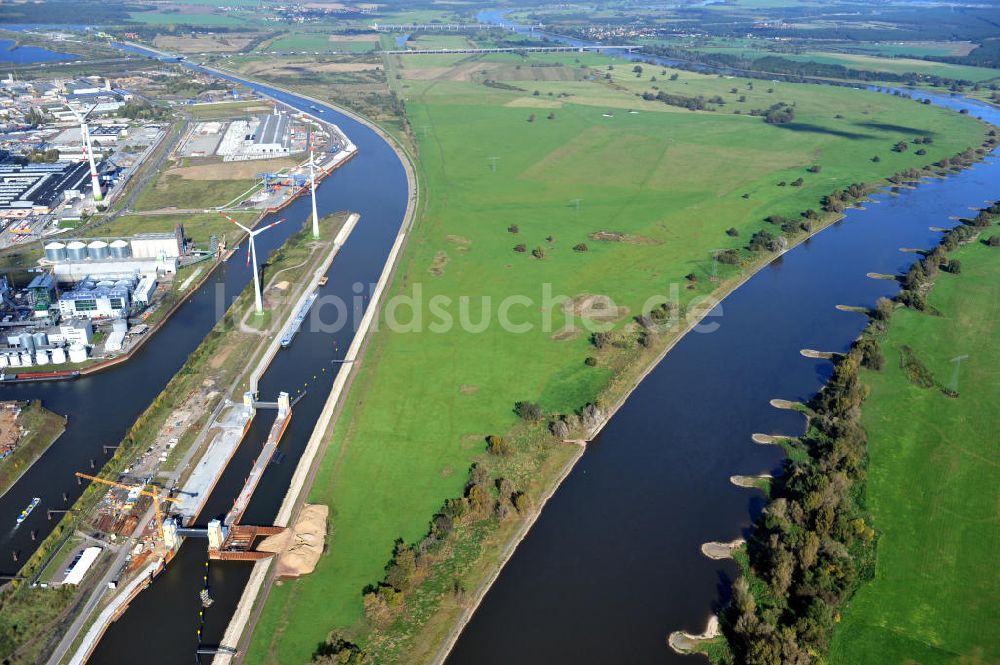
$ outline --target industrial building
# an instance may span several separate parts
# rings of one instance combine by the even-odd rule
[[[33,213],[48,213],[61,203],[69,198],[81,197],[90,190],[89,167],[86,162],[74,162],[62,161],[50,163],[21,164],[11,160],[0,161],[0,216],[23,216]]]
[[[289,116],[284,113],[276,113],[261,118],[254,132],[252,145],[248,147],[247,154],[254,156],[261,156],[268,157],[289,154],[290,150],[289,129]]]
[[[79,282],[89,277],[112,278],[138,275],[155,277],[176,272],[180,258],[184,253],[183,227],[178,225],[174,233],[154,233],[138,234],[129,238],[110,238],[106,240],[91,240],[75,239],[64,242],[54,241],[44,246],[45,262],[52,265],[55,278],[63,282]]]
[[[119,318],[128,315],[130,302],[131,280],[126,280],[93,282],[85,279],[76,289],[61,294],[58,303],[60,314],[64,317],[110,318]]]
[[[290,115],[281,111],[249,120],[237,120],[230,122],[220,140],[212,141],[212,133],[220,132],[221,126],[201,123],[192,134],[185,145],[186,154],[205,154],[215,144],[215,154],[223,157],[224,161],[240,161],[277,158],[305,150],[307,146],[306,135],[301,126],[293,123]]]
[[[93,325],[88,319],[74,319],[48,331],[23,332],[6,337],[8,348],[0,350],[0,371],[10,368],[15,368],[63,364],[67,362],[79,363],[88,359],[88,347],[93,343]]]

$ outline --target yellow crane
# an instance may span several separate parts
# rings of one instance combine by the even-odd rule
[[[163,525],[162,514],[160,508],[160,501],[165,501],[175,503],[180,503],[179,499],[158,494],[156,485],[152,485],[152,492],[141,489],[142,485],[129,485],[109,480],[79,472],[74,472],[77,477],[99,483],[131,491],[138,491],[138,494],[151,497],[155,512],[158,534],[161,540],[163,539]]]

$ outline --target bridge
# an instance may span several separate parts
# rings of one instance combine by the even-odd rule
[[[500,29],[506,29],[506,26],[484,23],[444,24],[380,24],[376,23],[369,27],[372,30],[378,32],[404,32],[445,31],[483,30]],[[539,24],[538,26],[526,26],[532,28],[541,28]]]
[[[387,55],[414,55],[469,54],[514,53],[539,52],[580,52],[625,51],[630,53],[643,47],[634,45],[593,45],[571,46],[528,47],[467,48],[451,49],[447,48],[441,49],[411,49],[385,50],[378,52]]]

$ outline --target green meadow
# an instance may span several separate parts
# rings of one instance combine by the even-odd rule
[[[607,294],[614,303],[609,317],[620,331],[676,284],[683,304],[739,277],[739,267],[715,265],[711,256],[720,249],[743,247],[769,214],[796,217],[833,190],[861,181],[877,181],[903,169],[921,166],[982,143],[985,130],[976,120],[903,99],[855,90],[706,76],[647,67],[636,77],[631,64],[586,53],[531,57],[404,56],[389,63],[390,79],[405,102],[416,149],[422,200],[418,220],[388,294],[423,298],[419,323],[399,306],[395,320],[419,331],[394,330],[382,320],[348,396],[307,500],[332,507],[329,548],[313,574],[272,588],[245,662],[303,664],[333,628],[365,643],[373,635],[363,616],[362,588],[381,579],[395,540],[418,541],[446,498],[461,496],[470,464],[483,457],[486,434],[506,434],[519,426],[513,403],[534,400],[546,413],[570,413],[602,394],[621,392],[619,352],[635,360],[637,350],[595,350],[578,318],[576,330],[563,329],[564,308],[544,304],[544,284],[556,295]],[[416,662],[429,637],[419,631],[433,607],[378,646],[398,662]],[[715,112],[693,112],[635,96],[656,86],[673,94],[721,96],[728,101]],[[425,307],[434,296],[451,299],[450,315],[482,326],[476,333],[457,324],[437,332],[429,326],[442,320]],[[745,113],[780,101],[795,105],[795,122],[772,126]],[[510,306],[509,319],[529,329],[513,333],[498,325],[500,303],[513,294],[528,298]],[[931,136],[926,155],[890,151],[895,142]],[[491,567],[480,562],[468,565],[471,589]],[[802,187],[778,186],[802,178]]]
[[[868,434],[870,457],[866,498],[879,536],[875,580],[864,585],[848,605],[834,634],[830,662],[834,665],[889,665],[1000,662],[1000,613],[1000,578],[996,573],[996,554],[1000,545],[1000,509],[998,503],[1000,443],[996,408],[1000,398],[1000,251],[976,243],[951,254],[962,263],[962,275],[940,274],[928,299],[937,316],[904,309],[894,313],[882,346],[887,361],[884,370],[864,374],[872,392],[862,408],[862,422]],[[901,348],[908,347],[941,385],[958,390],[958,398],[947,397],[938,388],[922,388],[910,382],[900,363]],[[958,373],[952,358],[966,356]]]
[[[955,79],[983,82],[1000,78],[1000,71],[988,68],[929,61],[925,60],[901,57],[889,58],[870,55],[826,52],[812,52],[799,55],[785,55],[781,56],[792,60],[842,65],[847,68],[869,71],[879,71],[900,74],[915,72]]]
[[[292,50],[301,51],[326,51],[332,48],[328,34],[300,33],[295,34],[284,35],[260,47],[258,51],[268,51],[272,50],[283,51],[288,51]]]

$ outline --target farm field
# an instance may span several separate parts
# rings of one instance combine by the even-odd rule
[[[740,247],[776,213],[797,219],[803,210],[819,207],[820,197],[855,182],[879,180],[903,169],[922,166],[981,143],[986,132],[977,120],[898,98],[850,89],[731,79],[646,67],[637,75],[631,64],[591,54],[521,56],[395,58],[387,71],[397,93],[406,98],[407,114],[418,149],[423,208],[389,294],[467,302],[465,319],[479,323],[512,294],[530,299],[511,310],[511,321],[530,328],[517,334],[491,321],[476,332],[454,325],[437,331],[428,327],[435,320],[422,304],[419,332],[379,327],[339,420],[307,501],[330,505],[334,532],[326,555],[311,576],[273,588],[246,659],[246,663],[304,663],[334,628],[375,652],[376,661],[416,662],[427,656],[424,627],[442,593],[399,621],[389,638],[365,621],[361,589],[382,579],[396,539],[419,541],[445,499],[462,495],[470,463],[484,460],[485,435],[522,431],[513,404],[524,399],[538,403],[544,413],[570,414],[598,396],[619,393],[627,386],[614,378],[650,355],[637,348],[595,350],[580,319],[609,321],[617,331],[632,330],[632,318],[651,309],[647,301],[676,285],[682,305],[738,279],[738,267],[714,264],[713,252]],[[724,97],[716,112],[692,111],[635,96],[655,87],[675,95]],[[510,470],[516,480],[563,447],[516,438],[524,468]],[[774,126],[746,113],[778,102],[795,103],[795,122]],[[562,327],[567,310],[576,312],[587,294],[606,294],[613,303],[596,313],[583,307],[574,329]],[[452,572],[473,588],[488,570],[472,555],[466,568]],[[926,155],[890,150],[898,141],[931,135]],[[542,285],[573,303],[546,309]]]
[[[995,461],[1000,453],[995,433],[1000,422],[994,409],[1000,397],[1000,255],[996,250],[977,243],[951,254],[962,263],[962,275],[940,274],[929,297],[929,306],[941,311],[940,317],[905,309],[895,312],[882,346],[887,362],[882,372],[865,372],[864,379],[872,390],[862,409],[862,422],[868,433],[870,461],[867,500],[879,537],[875,579],[863,586],[848,605],[834,634],[830,663],[840,665],[878,662],[886,665],[956,663],[988,663],[1000,661],[1000,640],[996,631],[1000,581],[995,572],[995,554],[1000,544],[1000,515],[997,489],[1000,477]],[[948,398],[937,388],[921,388],[911,383],[900,365],[900,349],[907,345],[941,385],[959,390],[959,398]],[[957,378],[953,357],[967,354]]]
[[[300,51],[327,52],[333,50],[340,52],[367,52],[375,49],[378,44],[378,37],[374,35],[342,35],[325,32],[323,33],[299,33],[282,36],[261,46],[259,51]]]

